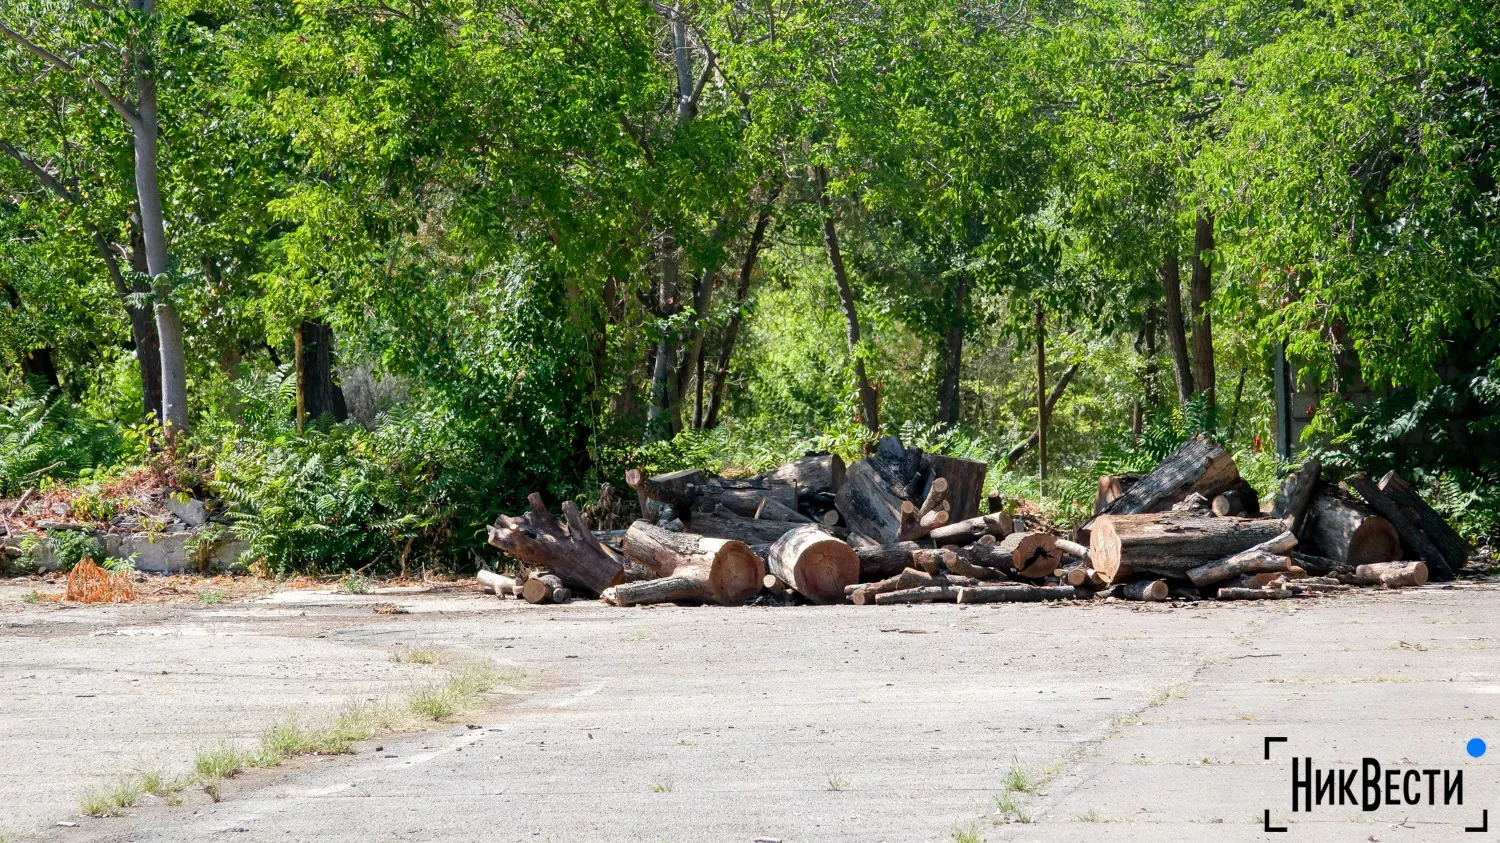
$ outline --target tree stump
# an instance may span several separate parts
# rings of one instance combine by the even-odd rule
[[[962,521],[980,515],[980,502],[987,473],[987,463],[963,458],[929,454],[926,458],[927,464],[927,488],[938,480],[946,481],[946,499],[950,506],[948,516],[950,522]]]
[[[532,493],[528,498],[530,510],[522,517],[498,516],[490,531],[489,543],[532,568],[545,569],[559,577],[566,586],[596,594],[625,580],[623,560],[604,547],[585,524],[573,501],[563,501],[562,508],[569,527],[564,528],[546,508],[539,493]]]
[[[767,559],[768,571],[815,603],[826,604],[842,602],[845,587],[860,580],[860,560],[852,547],[815,525],[801,525],[782,536],[771,546]]]
[[[1095,519],[1091,529],[1090,556],[1094,569],[1111,583],[1146,574],[1185,578],[1189,569],[1239,552],[1276,537],[1284,530],[1281,522],[1270,519],[1245,519],[1174,513],[1106,515]]]
[[[1337,562],[1352,565],[1389,562],[1400,558],[1401,548],[1400,538],[1392,524],[1363,505],[1326,490],[1315,495],[1311,504],[1305,538],[1313,551]]]

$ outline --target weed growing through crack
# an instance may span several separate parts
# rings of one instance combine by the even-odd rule
[[[950,833],[950,840],[954,843],[985,843],[985,838],[981,835],[977,823],[972,823],[967,826],[955,827]]]
[[[827,778],[827,790],[833,792],[841,792],[847,790],[849,786],[849,781],[836,773],[830,773]]]
[[[214,590],[199,593],[197,598],[199,602],[205,605],[214,605],[224,601],[224,595],[222,591]]]
[[[35,590],[22,596],[23,603],[28,604],[37,604],[41,599],[41,594]],[[0,843],[4,843],[4,841],[0,839]]]
[[[656,793],[669,793],[673,792],[673,784],[671,780],[666,780],[653,783],[650,787],[651,792]]]
[[[341,582],[340,586],[342,591],[349,594],[362,595],[370,593],[371,587],[369,579],[359,574],[352,573],[345,576]]]
[[[431,721],[441,721],[457,713],[457,706],[454,701],[454,695],[448,687],[439,684],[416,690],[408,701],[408,708],[411,712]]]
[[[1007,774],[1004,783],[1005,788],[1008,793],[1019,793],[1032,794],[1036,792],[1040,783],[1029,771],[1026,767],[1016,760]]]
[[[121,779],[112,786],[106,786],[85,796],[80,804],[80,812],[88,816],[99,817],[117,816],[120,811],[133,805],[141,796],[143,792],[137,779],[132,776]]]
[[[1188,692],[1188,686],[1184,684],[1175,684],[1159,690],[1146,707],[1159,707],[1173,701],[1185,699]]]
[[[392,653],[391,660],[396,663],[401,663],[431,665],[436,664],[443,660],[441,651],[430,648],[400,650]]]
[[[214,781],[233,777],[252,765],[253,759],[249,753],[225,741],[200,750],[194,758],[193,769],[198,780],[205,781]]]

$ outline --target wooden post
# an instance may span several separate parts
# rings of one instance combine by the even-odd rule
[[[1045,318],[1042,306],[1038,303],[1035,316],[1036,328],[1037,374],[1036,390],[1038,413],[1037,442],[1039,487],[1038,492],[1039,504],[1045,494],[1047,445],[1046,432],[1048,420],[1048,411],[1046,399],[1045,346]]]

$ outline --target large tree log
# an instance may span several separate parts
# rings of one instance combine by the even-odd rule
[[[1164,600],[1171,594],[1166,580],[1142,580],[1123,584],[1118,590],[1120,597],[1127,600],[1145,602],[1159,602]]]
[[[1196,492],[1210,499],[1234,486],[1240,476],[1233,460],[1222,446],[1201,433],[1184,442],[1151,472],[1143,477],[1127,491],[1104,507],[1104,514],[1114,515],[1137,514],[1163,511],[1188,494]]]
[[[1041,532],[1016,532],[1007,536],[996,545],[998,553],[1009,557],[1009,564],[1018,576],[1029,578],[1046,577],[1055,572],[1061,563],[1063,553],[1058,549],[1056,536]]]
[[[740,605],[760,592],[766,571],[763,561],[743,542],[668,531],[643,521],[635,521],[629,529],[623,545],[626,556],[655,569],[662,576],[686,580],[698,586],[698,593],[689,599],[726,605]],[[627,598],[636,603],[644,601]]]
[[[1190,568],[1234,554],[1275,537],[1283,531],[1282,523],[1269,519],[1244,519],[1173,513],[1105,515],[1094,520],[1091,530],[1090,556],[1094,569],[1108,581],[1115,582],[1143,574],[1184,577]]]
[[[1076,590],[1071,586],[1064,585],[1052,586],[1037,586],[1018,584],[966,587],[957,588],[956,603],[965,604],[1007,602],[1039,602],[1049,600],[1061,600],[1074,599],[1078,596]]]
[[[1380,480],[1378,487],[1399,506],[1415,516],[1415,522],[1443,555],[1450,571],[1457,572],[1465,566],[1472,551],[1469,545],[1457,531],[1418,494],[1416,490],[1394,471],[1390,471]]]
[[[1373,510],[1390,522],[1398,534],[1407,553],[1403,558],[1418,557],[1427,563],[1429,574],[1434,581],[1450,581],[1453,576],[1442,553],[1430,540],[1414,520],[1410,519],[1394,501],[1376,486],[1367,473],[1360,472],[1349,478],[1348,483]]]
[[[1124,475],[1102,475],[1099,479],[1093,511],[1094,516],[1103,514],[1108,505],[1123,495],[1140,480],[1141,475],[1128,474]]]
[[[845,587],[860,580],[860,560],[853,548],[816,525],[801,525],[782,536],[771,546],[767,559],[768,570],[811,601],[824,604],[842,602]]]
[[[1312,551],[1341,563],[1353,565],[1389,562],[1400,558],[1401,545],[1399,536],[1392,524],[1363,505],[1334,493],[1324,490],[1315,495],[1309,509],[1309,520],[1304,538]]]
[[[1424,562],[1394,562],[1361,564],[1356,567],[1351,579],[1356,585],[1382,585],[1392,588],[1419,586],[1428,582],[1428,569]]]
[[[785,508],[796,512],[798,504],[797,493],[792,485],[776,482],[760,487],[711,483],[694,486],[690,489],[694,510],[713,510],[718,506],[745,517],[755,517],[763,499],[771,499]],[[679,510],[679,515],[685,514]]]
[[[850,466],[843,484],[835,498],[836,505],[852,533],[851,539],[856,545],[887,544],[897,541],[901,524],[901,502],[915,499],[926,459],[920,449],[906,449],[895,435],[880,439],[874,453]]]
[[[1280,491],[1276,498],[1272,513],[1273,517],[1283,520],[1287,530],[1291,531],[1299,540],[1305,538],[1305,525],[1307,513],[1320,480],[1320,462],[1311,458],[1285,477]]]
[[[929,489],[939,479],[946,481],[946,491],[945,498],[949,504],[949,522],[962,521],[980,515],[980,502],[987,473],[987,463],[980,461],[948,456],[929,454],[927,458],[926,485]]]
[[[960,591],[962,587],[950,585],[932,585],[876,594],[873,598],[876,605],[884,605],[927,602],[956,602]]]
[[[623,561],[603,546],[584,523],[573,501],[563,501],[562,508],[569,527],[565,528],[548,511],[539,494],[533,493],[527,497],[531,508],[522,517],[499,516],[489,531],[490,544],[532,567],[546,569],[561,578],[564,585],[596,594],[625,580]]]
[[[757,480],[770,483],[784,483],[792,485],[797,491],[799,498],[820,493],[836,493],[842,485],[846,474],[846,467],[842,459],[836,453],[807,456],[756,476]]]
[[[1285,557],[1298,546],[1295,536],[1289,531],[1285,531],[1242,552],[1191,569],[1186,573],[1194,585],[1201,587],[1233,578],[1242,574],[1285,571],[1291,567],[1291,561]]]
[[[900,542],[891,544],[855,548],[856,553],[860,561],[860,581],[868,583],[882,580],[900,573],[905,569],[912,566],[913,553],[921,548],[916,542]]]
[[[769,520],[802,523],[812,523],[813,519],[794,509],[788,507],[772,497],[762,497],[758,506],[752,517],[758,520]]]
[[[625,476],[627,486],[637,491],[643,515],[647,514],[649,508],[648,499],[674,507],[679,518],[687,517],[693,501],[690,489],[703,483],[703,473],[695,468],[647,478],[640,469],[628,469]]]
[[[1015,531],[1014,518],[1003,512],[982,515],[956,523],[952,523],[933,529],[927,537],[940,546],[952,544],[959,545],[967,545],[979,540],[983,535],[991,535],[1001,538]]]
[[[1293,590],[1284,588],[1220,588],[1217,593],[1217,600],[1256,600],[1289,599],[1294,596]]]
[[[796,522],[761,520],[744,517],[722,508],[715,511],[694,511],[687,526],[694,533],[707,537],[738,540],[754,548],[772,543],[791,530],[801,526]]]
[[[562,580],[556,575],[549,573],[541,573],[531,575],[522,587],[520,596],[531,604],[543,604],[566,603],[572,599],[571,590],[564,586]]]

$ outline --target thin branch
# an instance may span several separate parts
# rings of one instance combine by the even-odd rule
[[[78,73],[77,68],[66,59],[42,47],[0,21],[0,33],[28,51],[47,62],[57,69],[67,73]],[[101,82],[91,76],[80,74],[133,128],[139,128],[141,119],[134,106],[116,94]]]

